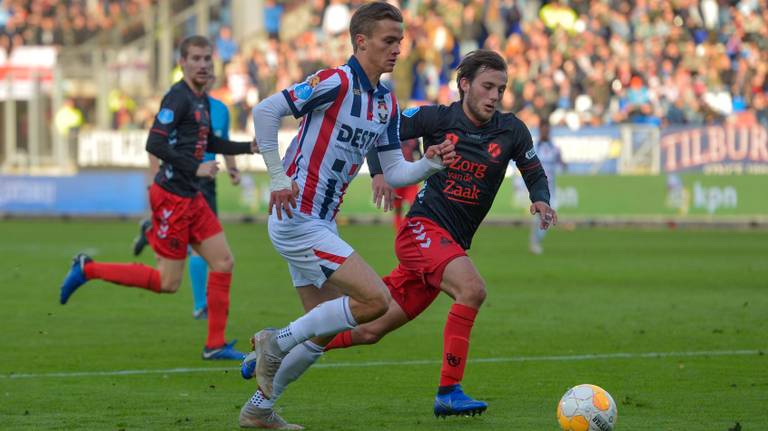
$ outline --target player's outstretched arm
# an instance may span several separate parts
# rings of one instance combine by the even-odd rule
[[[390,186],[397,188],[416,183],[422,181],[433,174],[443,169],[455,160],[455,147],[453,142],[447,140],[440,144],[430,146],[425,153],[424,157],[417,161],[413,162],[409,162],[404,159],[402,152],[399,148],[390,150],[380,151],[379,156],[385,179]]]
[[[278,219],[282,220],[283,211],[289,218],[293,218],[293,211],[296,207],[296,198],[298,194],[298,187],[286,174],[279,154],[277,137],[281,119],[292,112],[283,94],[277,93],[260,102],[252,111],[258,149],[262,155],[270,177],[270,192],[269,213],[271,214],[274,205]]]
[[[215,134],[209,132],[208,143],[206,150],[209,152],[227,155],[248,154],[255,153],[251,142],[237,142],[231,141],[217,137]]]

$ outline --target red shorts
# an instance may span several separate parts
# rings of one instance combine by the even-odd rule
[[[402,208],[403,202],[408,202],[410,206],[414,202],[419,191],[419,185],[410,185],[404,187],[398,188],[394,190],[395,193],[399,198],[394,199],[393,204],[393,208]]]
[[[445,267],[457,257],[466,256],[465,250],[454,241],[450,234],[430,219],[419,217],[407,218],[400,228],[395,241],[395,251],[400,264],[387,276],[383,279],[393,298],[405,312],[409,319],[413,319],[430,306],[440,292],[440,286]]]
[[[158,255],[170,259],[185,259],[188,253],[187,248],[190,243],[198,243],[223,231],[219,221],[205,200],[201,192],[191,198],[176,195],[153,183],[149,191],[150,204],[152,211],[152,227],[147,233],[147,240]]]

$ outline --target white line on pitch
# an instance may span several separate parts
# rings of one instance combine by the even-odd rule
[[[548,356],[522,356],[487,358],[472,358],[470,362],[479,363],[539,362],[546,361],[578,361],[612,359],[672,358],[689,357],[764,355],[763,350],[727,350],[723,351],[662,352],[617,353]],[[132,370],[95,371],[83,372],[68,372],[0,374],[0,379],[12,379],[58,377],[87,377],[162,374],[175,374],[228,371],[238,371],[238,366],[234,365],[230,367],[208,367]],[[441,362],[436,360],[408,360],[404,361],[341,362],[335,362],[315,364],[312,368],[352,368],[369,367],[435,365]]]

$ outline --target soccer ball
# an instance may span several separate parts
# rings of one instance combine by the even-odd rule
[[[582,384],[569,389],[563,396],[558,404],[557,411],[557,419],[563,431],[613,431],[617,418],[617,406],[609,393],[600,387],[589,384]]]

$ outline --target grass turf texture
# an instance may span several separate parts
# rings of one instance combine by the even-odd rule
[[[585,230],[552,232],[545,242],[545,256],[527,255],[527,231],[485,226],[479,231],[471,255],[487,281],[489,295],[474,328],[464,387],[468,394],[490,402],[489,412],[480,417],[437,420],[430,414],[439,371],[443,324],[450,301],[442,296],[424,315],[375,345],[332,351],[286,392],[279,404],[285,418],[316,430],[556,430],[555,405],[567,388],[583,382],[600,385],[612,394],[620,410],[617,430],[729,430],[738,421],[745,430],[767,427],[768,357],[762,354],[545,360],[541,357],[592,354],[761,350],[768,348],[768,263],[766,255],[767,232]],[[74,252],[88,249],[98,261],[131,261],[130,242],[137,228],[134,222],[2,221],[0,292],[2,302],[0,352],[0,429],[237,429],[237,412],[256,386],[240,379],[236,362],[204,362],[199,357],[206,330],[205,323],[191,320],[192,302],[187,279],[178,295],[158,295],[96,281],[83,286],[65,307],[58,305],[58,288]],[[262,327],[282,325],[301,313],[283,262],[270,246],[264,225],[226,225],[226,231],[236,258],[228,336],[239,338],[245,350],[248,336]],[[344,226],[341,234],[382,274],[395,265],[391,230],[385,226]],[[50,376],[54,373],[89,373],[122,370],[164,370],[189,367],[191,371],[125,375]],[[410,364],[370,365],[375,362],[423,361]],[[140,259],[151,264],[151,252]]]

